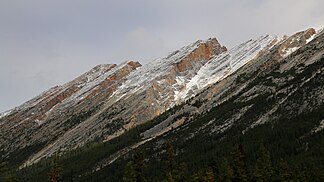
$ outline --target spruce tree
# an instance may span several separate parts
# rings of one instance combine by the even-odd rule
[[[147,180],[145,180],[144,171],[146,166],[144,154],[142,150],[138,149],[137,149],[134,154],[131,161],[126,164],[128,165],[126,165],[123,177],[123,181],[126,182],[143,182]]]
[[[4,180],[6,182],[16,182],[17,180],[14,175],[14,173],[8,169],[6,163],[2,162],[0,162],[0,175],[1,177],[2,176],[2,178],[0,177],[0,182],[1,181]],[[1,175],[4,174],[6,175],[2,175],[4,176]]]
[[[5,173],[6,169],[5,164],[6,163],[0,162],[0,174],[1,174]]]
[[[135,182],[136,180],[134,168],[133,162],[131,161],[129,162],[128,162],[125,168],[124,176],[123,177],[123,181],[126,182]]]
[[[262,143],[258,152],[256,164],[254,177],[256,181],[260,182],[264,182],[271,181],[271,180],[273,176],[273,170],[271,162],[271,159],[269,151],[265,148],[263,144]]]
[[[295,169],[293,173],[294,179],[294,181],[298,181],[303,182],[308,181],[310,180],[307,180],[306,168],[298,168],[296,169]]]
[[[202,182],[214,182],[215,180],[214,174],[212,169],[213,168],[209,167],[204,171],[204,173],[202,177]]]
[[[228,163],[228,162],[225,158],[220,168],[220,174],[219,179],[220,177],[219,181],[226,182],[230,182],[233,177],[233,171],[229,164]]]
[[[239,182],[244,182],[248,181],[247,173],[247,169],[246,165],[245,158],[244,150],[242,145],[238,145],[240,146],[236,147],[233,153],[233,177],[232,181]]]
[[[145,181],[144,170],[146,166],[144,154],[142,150],[137,150],[134,155],[133,158],[134,171],[134,175],[136,182],[143,182]]]
[[[61,181],[61,178],[60,173],[62,169],[62,168],[59,163],[59,159],[58,155],[55,155],[52,160],[52,169],[50,173],[49,174],[49,181],[52,182],[57,182]]]
[[[281,158],[278,164],[278,169],[279,177],[280,181],[292,181],[292,175],[288,165],[287,162],[282,159]]]
[[[74,172],[72,168],[70,171],[70,180],[68,181],[73,182],[74,180]]]
[[[200,175],[197,171],[197,173],[195,173],[191,176],[191,180],[189,181],[196,182],[201,182],[201,173]]]
[[[174,168],[174,151],[172,146],[170,142],[167,142],[166,145],[167,149],[166,147],[166,162],[165,160],[166,166],[166,181],[170,182],[174,182],[175,181],[174,178],[174,173],[173,175],[174,171],[173,172]]]
[[[188,177],[188,167],[186,163],[185,162],[181,162],[179,165],[178,174],[176,177],[176,181],[181,182],[185,182],[189,180]]]

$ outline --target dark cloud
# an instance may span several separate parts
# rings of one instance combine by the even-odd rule
[[[100,63],[118,63],[131,59],[146,63],[171,51],[199,39],[205,39],[209,37],[217,37],[222,44],[231,47],[248,39],[267,34],[281,35],[288,34],[313,26],[318,27],[323,26],[324,14],[324,0],[246,0],[242,1],[236,0],[139,0],[135,1],[129,0],[39,0],[1,0],[0,7],[0,112],[20,104],[52,86],[60,84],[70,80]]]

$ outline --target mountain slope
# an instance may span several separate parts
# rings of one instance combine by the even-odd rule
[[[254,170],[252,165],[256,159],[256,151],[262,143],[271,151],[274,165],[282,158],[293,164],[296,170],[306,167],[309,181],[321,181],[321,174],[324,170],[323,162],[324,136],[322,128],[324,103],[323,85],[324,57],[324,35],[322,32],[312,41],[307,44],[303,44],[297,51],[288,56],[279,53],[286,40],[273,47],[267,54],[252,61],[233,74],[208,88],[185,104],[180,106],[163,118],[168,119],[155,119],[160,123],[148,130],[141,132],[138,145],[145,152],[149,167],[148,174],[154,181],[163,178],[163,164],[162,159],[165,154],[165,141],[171,142],[176,152],[175,163],[186,162],[193,171],[207,165],[215,167],[217,171],[223,159],[228,157],[235,145],[242,144],[247,152],[248,169]],[[115,180],[121,179],[122,171],[134,150],[130,149],[112,163],[99,163],[103,168],[89,176],[95,179],[103,179],[110,174],[116,176]],[[168,126],[168,132],[157,134]],[[177,125],[178,121],[182,121],[181,126]],[[138,147],[133,144],[131,148]],[[164,121],[168,124],[163,125]]]
[[[166,87],[162,88],[157,85],[158,81],[164,79],[168,82],[174,82],[174,78],[176,74],[181,74],[188,77],[192,76],[197,69],[213,56],[225,51],[227,49],[221,46],[216,39],[210,39],[206,41],[198,41],[175,52],[166,57],[151,64],[145,66],[145,68],[136,70],[141,65],[137,62],[130,61],[119,65],[100,65],[91,70],[78,78],[62,86],[55,87],[22,105],[2,115],[0,122],[1,126],[1,154],[10,158],[15,158],[15,161],[24,160],[31,154],[35,154],[26,164],[33,162],[47,155],[50,155],[59,150],[68,150],[80,146],[90,141],[97,140],[108,140],[130,128],[142,122],[144,122],[163,112],[174,104],[172,99],[153,107],[151,111],[143,113],[139,109],[149,107],[153,102],[159,103],[161,98],[155,96],[160,93],[166,95],[174,90]],[[135,102],[128,106],[124,104],[130,97],[147,98],[139,102],[143,104],[139,108]],[[133,87],[132,80],[141,81],[140,91],[134,92],[128,92],[128,90],[136,91]],[[119,94],[122,89],[126,89],[127,94]],[[16,159],[15,153],[21,153],[20,159]],[[138,79],[139,73],[143,78]],[[135,71],[136,73],[132,75],[129,74]],[[151,77],[150,81],[144,80]],[[127,85],[122,83],[127,81]],[[161,89],[156,91],[157,87]]]
[[[301,124],[306,126],[301,132],[297,132],[298,137],[320,135],[323,118],[320,114],[323,99],[322,80],[323,34],[315,34],[315,29],[309,29],[287,37],[263,36],[255,40],[250,40],[229,50],[219,44],[215,38],[204,41],[199,41],[141,67],[139,63],[130,61],[119,65],[100,65],[76,79],[62,86],[55,87],[17,108],[1,116],[0,127],[1,155],[12,165],[30,165],[57,152],[69,151],[90,143],[90,155],[96,155],[85,164],[80,165],[79,177],[88,177],[93,171],[100,170],[95,175],[102,176],[104,172],[117,166],[121,167],[133,149],[139,147],[145,149],[151,161],[159,160],[158,153],[163,150],[162,145],[167,140],[171,140],[177,147],[179,159],[189,160],[193,153],[198,156],[211,150],[222,155],[228,150],[227,142],[232,144],[241,140],[248,143],[254,134],[270,141],[282,129],[272,129],[273,134],[269,133],[269,139],[259,134],[265,128],[279,126],[295,121],[297,116],[313,117],[310,122]],[[291,129],[294,133],[299,129],[297,124]],[[220,151],[214,147],[223,145],[224,151]],[[309,93],[311,97],[300,94],[304,92]],[[79,157],[86,154],[82,152],[75,155]],[[100,143],[92,146],[91,141]],[[67,163],[75,157],[67,158]],[[210,145],[205,143],[211,139]],[[206,154],[206,160],[211,156]],[[210,148],[206,152],[206,145]]]
[[[72,81],[62,86],[56,86],[24,104],[10,111],[6,116],[2,117],[0,123],[1,128],[0,137],[2,152],[7,154],[14,151],[20,153],[20,157],[26,157],[24,153],[33,153],[30,148],[36,150],[41,148],[51,141],[52,141],[70,128],[78,124],[80,121],[79,117],[84,118],[89,116],[94,107],[100,107],[100,103],[94,100],[107,98],[130,71],[136,69],[140,64],[136,62],[129,62],[119,66],[113,65],[100,65],[96,67]]]

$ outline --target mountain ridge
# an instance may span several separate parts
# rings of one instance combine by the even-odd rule
[[[276,59],[284,59],[315,38],[316,31],[312,28],[305,31],[299,32],[289,37],[283,38],[263,36],[255,40],[250,40],[229,50],[218,42],[216,38],[203,41],[197,41],[174,52],[165,57],[143,66],[139,62],[129,61],[119,65],[99,65],[72,81],[62,86],[54,87],[26,103],[28,107],[23,105],[0,117],[2,154],[8,158],[12,152],[33,146],[38,146],[31,155],[26,151],[27,158],[22,159],[27,166],[59,151],[71,150],[82,146],[88,142],[96,140],[108,141],[119,136],[125,132],[158,116],[179,104],[183,103],[204,91],[214,84],[223,80],[237,72],[242,67],[267,54],[272,51],[277,51],[272,54],[275,59],[267,61],[263,69],[277,63]],[[193,112],[201,112],[194,107]],[[41,114],[35,116],[36,111]],[[211,91],[210,97],[214,97]],[[19,134],[20,130],[25,134]],[[185,123],[182,121],[179,126]]]

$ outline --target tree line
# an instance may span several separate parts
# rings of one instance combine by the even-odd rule
[[[200,167],[197,172],[190,171],[186,162],[181,162],[176,164],[175,159],[174,161],[175,155],[174,150],[171,144],[167,141],[166,145],[165,156],[162,160],[164,168],[164,175],[163,179],[152,179],[152,177],[144,176],[148,173],[144,172],[149,169],[144,153],[141,149],[137,149],[133,155],[131,160],[126,164],[122,181],[127,182],[141,182],[154,181],[177,182],[213,182],[217,181],[226,182],[245,182],[250,181],[261,182],[280,181],[284,182],[289,181],[309,181],[309,177],[306,171],[302,169],[294,170],[285,160],[281,159],[275,164],[272,162],[270,153],[262,143],[257,151],[257,157],[254,168],[250,169],[247,167],[245,153],[243,145],[237,145],[228,157],[223,159],[223,161],[220,165]],[[319,181],[324,180],[324,175],[319,174]]]

